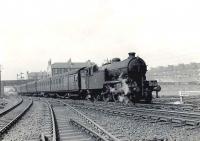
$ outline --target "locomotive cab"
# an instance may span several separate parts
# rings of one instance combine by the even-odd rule
[[[86,69],[86,73],[88,76],[92,75],[96,72],[98,71],[98,66],[97,65],[93,65],[87,68]]]

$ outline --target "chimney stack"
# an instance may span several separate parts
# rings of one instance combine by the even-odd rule
[[[129,54],[129,57],[135,57],[135,52],[131,52],[127,54]]]

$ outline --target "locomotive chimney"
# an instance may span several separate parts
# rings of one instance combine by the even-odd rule
[[[131,52],[127,54],[129,54],[129,57],[135,57],[135,52]]]

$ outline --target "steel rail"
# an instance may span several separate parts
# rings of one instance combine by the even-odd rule
[[[25,109],[20,113],[12,120],[2,128],[0,130],[0,136],[1,136],[14,124],[29,110],[33,103],[33,102],[32,98],[31,101]]]
[[[137,110],[137,108],[135,109],[131,109],[132,110],[130,111],[123,111],[125,110],[131,110],[124,107],[125,108],[119,108],[115,107],[115,109],[108,109],[109,107],[91,107],[84,105],[74,105],[80,108],[83,108],[97,110],[103,112],[110,113],[116,115],[127,116],[131,117],[136,115],[137,116],[140,118],[145,118],[143,119],[149,118],[154,119],[159,121],[163,121],[170,122],[179,123],[187,125],[198,126],[200,123],[200,119],[191,119],[191,116],[188,117],[185,115],[178,115],[179,117],[177,117],[177,114],[178,113],[174,112],[173,113],[170,117],[170,114],[166,113],[168,111],[165,111],[165,113],[160,113],[160,111],[156,109],[157,110],[151,110],[151,112],[147,111],[149,112],[145,111],[150,109],[142,109]],[[179,116],[183,116],[181,117]]]
[[[154,112],[159,112],[160,114],[164,114],[177,115],[177,114],[185,117],[186,116],[193,118],[200,118],[200,114],[198,113],[192,112],[188,113],[190,112],[185,112],[173,111],[163,110],[157,109],[153,109],[139,108],[134,108],[128,107],[130,108],[123,107],[125,108],[119,108],[122,110],[128,110],[140,112],[145,112],[143,111],[151,113]]]
[[[133,106],[139,106],[137,105],[142,106],[149,106],[147,105],[152,106],[159,106],[157,105],[166,106],[179,106],[180,107],[189,106],[193,107],[191,106],[196,106],[192,104],[179,104],[167,103],[155,102],[154,102],[150,104],[148,103],[137,103]],[[125,104],[118,102],[120,103],[116,102],[118,103],[114,102],[107,102],[111,105],[114,105],[119,104],[117,105],[126,106],[124,105]],[[101,101],[96,101],[97,104],[102,105],[106,103]],[[83,103],[87,101],[85,100],[75,100],[81,102]],[[126,105],[128,108],[129,106],[130,105]]]
[[[40,141],[48,141],[48,140],[42,132],[40,136]]]
[[[20,96],[20,101],[19,101],[14,105],[10,107],[9,108],[4,110],[1,112],[0,113],[0,117],[6,114],[18,106],[23,102],[23,100]]]
[[[161,114],[173,114],[171,115],[178,114],[183,116],[187,116],[195,118],[200,118],[200,113],[194,112],[187,112],[177,111],[161,109],[157,109],[151,108],[153,109],[148,108],[132,107],[127,107],[120,105],[119,106],[113,105],[104,105],[102,104],[98,105],[100,104],[94,105],[94,104],[91,106],[101,106],[101,108],[108,108],[112,109],[111,108],[115,109],[128,110],[140,112],[144,112],[145,111],[150,113],[155,112],[159,112]]]
[[[70,123],[78,127],[83,129],[84,131],[88,133],[94,137],[99,141],[110,141],[104,137],[100,134],[94,131],[93,131],[88,127],[84,125],[78,121],[74,119],[70,119]]]
[[[147,104],[142,103],[138,103],[134,105],[124,105],[121,103],[110,102],[106,105],[110,107],[112,106],[117,107],[115,106],[132,107],[134,108],[135,107],[153,108],[157,109],[160,108],[164,109],[169,108],[167,109],[175,108],[179,110],[180,109],[184,110],[184,108],[191,108],[189,109],[194,108],[198,106],[191,104],[179,104],[163,103],[157,103],[159,102],[155,103]],[[81,100],[77,100],[76,102],[74,101],[71,103],[77,103],[79,102],[81,104],[88,104],[88,105],[91,103],[84,103],[87,101]],[[96,105],[103,106],[101,105],[105,106],[105,102],[104,102],[99,101],[95,102],[95,106]]]
[[[59,102],[63,103],[66,107],[67,106],[73,110],[81,117],[85,120],[96,129],[99,133],[100,134],[106,136],[107,136],[108,139],[112,141],[121,141],[119,139],[114,136],[110,133],[108,132],[102,127],[89,118],[79,111],[70,105],[62,101]]]
[[[47,101],[47,105],[48,104],[51,116],[52,126],[52,141],[57,141],[58,137],[57,138],[56,127],[56,123],[55,114],[51,104]]]

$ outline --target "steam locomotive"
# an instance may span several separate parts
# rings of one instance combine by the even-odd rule
[[[145,101],[147,103],[151,103],[152,99],[152,93],[154,90],[157,94],[161,89],[156,80],[147,81],[146,78],[147,66],[143,59],[139,57],[136,57],[134,52],[130,52],[128,58],[122,61],[118,58],[114,58],[111,62],[105,64],[100,67],[94,65],[87,67],[82,68],[75,71],[72,71],[58,75],[53,76],[42,80],[34,81],[18,86],[18,93],[24,95],[51,96],[58,96],[72,98],[81,99],[102,100],[107,102],[110,101],[121,102],[125,103]]]

